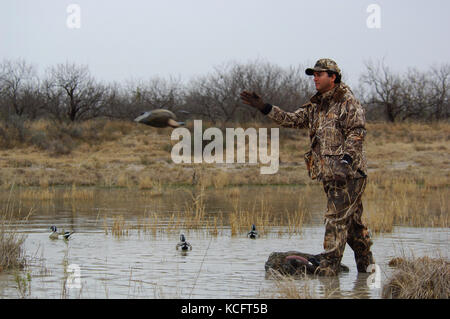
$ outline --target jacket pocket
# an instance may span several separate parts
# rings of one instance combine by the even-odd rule
[[[343,155],[344,149],[344,139],[342,134],[339,130],[334,127],[327,127],[322,130],[320,141],[320,149],[321,155],[328,156],[332,156]]]

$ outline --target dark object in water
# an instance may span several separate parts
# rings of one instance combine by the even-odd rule
[[[252,238],[250,239],[254,239],[258,236],[258,232],[256,231],[256,227],[253,223],[251,230],[247,235],[247,237]]]
[[[58,239],[60,235],[66,240],[68,240],[70,236],[74,233],[73,231],[71,232],[67,231],[63,233],[58,233],[57,231],[57,227],[55,226],[51,226],[50,228],[52,232],[49,237],[51,238],[49,239]]]
[[[315,255],[293,251],[286,252],[275,252],[271,253],[268,259],[265,264],[265,269],[266,273],[269,273],[270,269],[277,271],[283,275],[287,275],[296,276],[307,274],[314,274],[320,263],[320,259],[319,255]],[[348,272],[349,268],[341,263],[341,272]]]
[[[396,258],[392,258],[389,262],[388,265],[392,267],[398,267],[398,266],[403,264],[407,262],[406,261],[404,258],[398,257],[394,257]]]
[[[174,113],[168,110],[164,109],[157,109],[149,111],[143,113],[139,116],[134,119],[134,121],[140,123],[155,127],[163,128],[164,127],[171,127],[175,128],[185,124],[183,122],[177,122],[176,117]]]
[[[67,231],[65,232],[61,235],[65,238],[64,239],[68,240],[70,236],[74,233],[73,231],[71,232]]]
[[[192,245],[188,242],[187,242],[185,237],[184,234],[181,234],[180,237],[180,242],[176,245],[176,249],[181,248],[181,250],[185,251],[188,250],[192,250]]]

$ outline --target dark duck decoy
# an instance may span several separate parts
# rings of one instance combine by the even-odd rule
[[[134,121],[140,123],[155,127],[161,128],[168,127],[176,128],[180,126],[184,125],[184,122],[178,122],[174,113],[168,110],[164,109],[157,109],[149,111],[143,113],[139,116],[134,119]]]
[[[259,236],[257,230],[256,232],[256,227],[253,223],[251,230],[247,235],[249,238],[254,239],[258,237]]]
[[[185,237],[184,234],[181,234],[180,237],[180,242],[176,245],[176,249],[181,248],[181,250],[185,251],[190,250],[192,250],[192,245],[188,242],[187,242]]]

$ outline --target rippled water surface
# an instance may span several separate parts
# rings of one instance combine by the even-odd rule
[[[33,213],[26,222],[18,224],[18,232],[26,236],[24,248],[30,264],[22,271],[0,273],[0,298],[14,298],[23,296],[32,298],[264,298],[277,296],[278,286],[276,281],[265,276],[264,264],[271,252],[293,250],[314,253],[322,251],[323,233],[322,215],[325,208],[325,198],[319,186],[308,200],[311,215],[305,223],[300,234],[288,234],[287,228],[275,227],[267,234],[255,240],[248,239],[244,233],[231,237],[231,230],[225,224],[215,237],[203,229],[168,229],[163,227],[171,213],[183,210],[191,195],[183,189],[167,190],[162,195],[143,197],[126,190],[95,190],[95,196],[88,200],[55,198],[51,200],[20,200],[23,212],[33,207]],[[419,228],[395,227],[393,233],[374,236],[373,252],[383,280],[393,271],[387,264],[390,258],[401,255],[427,256],[448,256],[449,229],[439,228]],[[314,289],[316,297],[349,298],[380,298],[380,289],[370,288],[367,283],[368,275],[357,273],[351,249],[347,246],[342,262],[350,267],[350,272],[341,274],[335,278],[308,278],[308,285]],[[298,196],[302,196],[303,187],[251,187],[239,189],[240,206],[250,208],[259,204],[253,199],[263,197],[281,212],[296,208]],[[225,196],[224,191],[214,190],[207,194],[206,209],[208,214],[226,213],[233,209],[233,197]],[[161,231],[148,232],[138,227],[144,214],[157,214],[161,225]],[[48,239],[51,224],[75,232],[69,241]],[[123,216],[125,224],[136,226],[129,228],[128,233],[119,237],[111,233],[114,216]],[[193,249],[185,253],[175,250],[180,232],[184,232]],[[80,281],[71,281],[70,269],[79,269]],[[18,278],[24,278],[28,286],[21,292],[18,288]],[[299,286],[305,284],[305,280],[296,280]],[[3,194],[3,202],[8,194]]]

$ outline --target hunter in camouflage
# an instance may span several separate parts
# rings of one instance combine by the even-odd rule
[[[242,92],[240,97],[244,103],[257,108],[281,126],[301,129],[308,128],[310,139],[310,149],[305,155],[305,160],[309,176],[322,182],[328,200],[325,221],[324,252],[318,255],[320,263],[315,272],[321,275],[336,275],[339,271],[341,261],[346,243],[353,249],[357,266],[358,272],[366,272],[368,265],[374,263],[370,248],[372,244],[368,230],[361,220],[363,209],[361,198],[366,185],[366,161],[363,149],[363,144],[366,132],[364,110],[348,86],[341,82],[341,72],[336,63],[330,59],[321,59],[316,62],[315,67],[306,69],[305,74],[314,76],[317,92],[309,101],[294,112],[287,112],[274,105],[264,103],[256,93]]]

